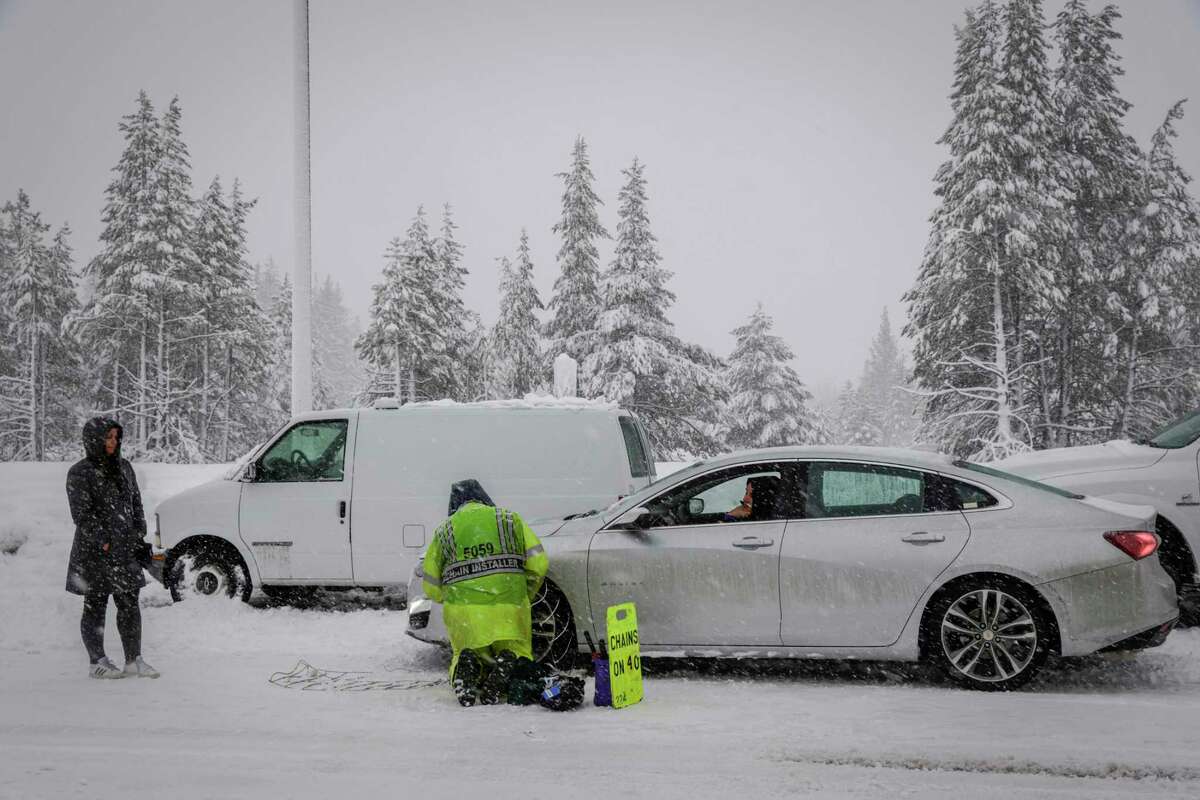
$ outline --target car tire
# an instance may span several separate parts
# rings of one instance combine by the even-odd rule
[[[532,645],[534,660],[557,669],[568,669],[574,666],[578,658],[576,634],[573,615],[565,595],[553,584],[545,581],[531,603]]]
[[[173,600],[179,602],[190,596],[209,598],[241,598],[244,602],[249,600],[252,588],[248,572],[241,558],[236,553],[230,554],[229,549],[207,543],[199,543],[187,547],[178,556],[172,555],[164,569],[164,578]]]
[[[1029,588],[1015,581],[982,576],[958,581],[939,593],[930,604],[924,617],[922,634],[926,656],[954,683],[967,688],[986,691],[1010,691],[1025,685],[1040,670],[1052,648],[1055,635],[1055,622],[1039,597]]]

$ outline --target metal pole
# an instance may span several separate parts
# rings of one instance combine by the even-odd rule
[[[308,412],[312,407],[311,275],[312,271],[311,242],[311,186],[310,119],[309,28],[309,0],[294,0],[294,120],[295,128],[294,151],[294,247],[292,321],[292,362],[291,405],[293,414]]]

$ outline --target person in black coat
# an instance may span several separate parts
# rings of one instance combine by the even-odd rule
[[[129,676],[156,677],[160,674],[141,658],[141,617],[137,594],[145,583],[143,568],[150,563],[151,547],[144,539],[147,530],[143,506],[134,469],[119,453],[123,429],[115,419],[96,417],[84,424],[82,435],[85,457],[70,467],[65,488],[76,528],[68,565],[66,591],[84,596],[81,635],[90,660],[89,675],[96,678],[119,678]],[[120,670],[106,657],[104,647],[105,618],[110,594],[117,608],[117,622],[126,661],[125,670]]]

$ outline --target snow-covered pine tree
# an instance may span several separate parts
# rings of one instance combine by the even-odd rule
[[[950,158],[937,170],[935,194],[941,202],[931,218],[932,230],[915,286],[904,296],[909,305],[908,334],[915,340],[915,373],[927,402],[925,416],[928,438],[946,450],[990,459],[1029,448],[1032,436],[1026,399],[1029,365],[1014,357],[1021,335],[1013,326],[1013,297],[1045,296],[1052,291],[1047,266],[1031,255],[1035,219],[1027,218],[1036,204],[1027,195],[1039,189],[1014,168],[1011,120],[1006,116],[1007,90],[1000,80],[1001,17],[994,1],[986,0],[975,13],[968,12],[966,24],[956,32],[958,40],[952,122],[940,142],[949,146]]]
[[[1067,157],[1067,187],[1071,199],[1066,205],[1067,235],[1061,247],[1062,260],[1056,282],[1061,303],[1052,308],[1051,323],[1041,341],[1044,348],[1042,391],[1046,434],[1042,442],[1047,446],[1061,446],[1107,438],[1113,425],[1104,389],[1112,371],[1105,354],[1108,337],[1104,316],[1094,312],[1105,306],[1109,273],[1125,255],[1124,227],[1136,205],[1140,154],[1135,142],[1123,131],[1123,119],[1130,106],[1118,93],[1115,80],[1124,73],[1111,43],[1120,37],[1113,26],[1120,16],[1114,6],[1106,6],[1093,16],[1083,0],[1069,0],[1053,25],[1060,58],[1055,75],[1054,103],[1058,113],[1058,147]]]
[[[862,402],[869,411],[870,422],[878,431],[878,441],[872,443],[884,446],[910,446],[913,442],[916,430],[915,408],[916,402],[915,395],[910,391],[909,370],[892,329],[886,307],[882,312],[879,330],[872,342],[860,382],[859,391]]]
[[[838,397],[835,415],[835,440],[837,444],[859,446],[877,446],[881,444],[883,436],[874,408],[865,401],[860,387],[848,380]]]
[[[759,303],[747,323],[735,329],[736,346],[729,360],[727,381],[732,395],[726,411],[726,442],[735,449],[814,444],[817,434],[812,414],[807,405],[812,398],[800,378],[789,364],[794,355],[781,338],[771,333],[774,322]]]
[[[281,276],[272,258],[268,258],[264,263],[256,264],[253,269],[254,297],[260,308],[269,309],[279,291]]]
[[[96,284],[93,298],[79,319],[82,340],[90,345],[87,361],[100,369],[95,377],[99,404],[126,421],[131,435],[126,452],[140,457],[177,461],[192,461],[201,458],[187,409],[192,390],[181,381],[190,347],[176,347],[177,340],[193,340],[203,298],[204,271],[193,250],[194,209],[187,149],[180,129],[181,111],[176,97],[159,121],[148,98],[142,91],[136,112],[123,118],[120,128],[127,142],[106,194],[101,252],[89,266]]]
[[[1032,398],[1047,399],[1051,393],[1041,391],[1042,380],[1050,371],[1043,344],[1055,334],[1046,321],[1062,312],[1065,295],[1057,281],[1061,250],[1071,234],[1065,213],[1070,201],[1068,157],[1061,145],[1045,38],[1046,25],[1041,0],[1008,0],[1003,12],[1004,44],[1000,67],[999,123],[1004,134],[1000,142],[1006,170],[1003,203],[1009,214],[1004,244],[1012,275],[1005,298],[1013,374],[1023,378],[1014,388],[1028,396],[1029,422],[1036,427],[1035,444],[1044,440],[1049,429],[1045,425],[1049,409]]]
[[[145,440],[147,405],[146,389],[148,378],[149,294],[140,275],[150,268],[145,243],[151,241],[152,207],[155,203],[159,142],[158,120],[148,95],[142,90],[138,97],[136,111],[121,118],[119,129],[126,143],[105,193],[105,204],[102,214],[101,250],[86,267],[86,274],[93,285],[93,294],[76,322],[80,341],[87,343],[86,363],[91,369],[94,405],[122,419],[126,425],[126,454],[136,454]]]
[[[147,457],[157,460],[197,462],[203,459],[186,409],[193,392],[181,381],[189,348],[175,344],[177,339],[191,339],[203,322],[199,310],[204,300],[204,284],[209,278],[193,249],[196,206],[193,196],[188,149],[182,138],[180,105],[177,97],[171,100],[160,124],[159,153],[154,182],[155,199],[151,206],[149,250],[143,254],[151,266],[139,274],[139,282],[147,291],[154,344],[154,381],[150,388],[151,424],[149,439],[143,440]]]
[[[1141,183],[1136,205],[1123,228],[1124,258],[1113,259],[1106,278],[1108,323],[1110,330],[1105,356],[1119,368],[1112,371],[1107,392],[1112,399],[1110,436],[1117,438],[1148,436],[1169,421],[1196,407],[1200,362],[1200,343],[1189,342],[1186,334],[1189,293],[1197,290],[1185,284],[1200,256],[1200,210],[1187,189],[1191,179],[1176,161],[1172,140],[1177,136],[1175,124],[1183,115],[1183,100],[1171,107],[1140,165]]]
[[[631,166],[623,171],[626,181],[619,193],[617,236],[614,258],[601,278],[600,293],[603,302],[594,348],[583,364],[586,396],[605,398],[635,412],[644,424],[655,452],[673,457],[695,446],[700,420],[712,413],[704,407],[719,391],[720,376],[687,356],[666,313],[675,297],[666,285],[672,274],[663,268],[648,214],[644,166],[635,158]],[[717,449],[715,442],[702,443],[703,453]]]
[[[489,398],[489,382],[493,369],[491,361],[492,351],[489,331],[476,311],[466,310],[464,314],[464,330],[457,350],[459,361],[457,374],[459,397],[460,402],[473,402]]]
[[[226,198],[220,181],[215,177],[199,204],[194,249],[202,266],[204,299],[192,362],[191,381],[199,395],[192,403],[197,419],[193,427],[197,432],[200,450],[208,458],[224,461],[245,450],[271,432],[280,420],[262,407],[262,393],[271,368],[272,323],[257,300],[253,270],[247,260],[246,219],[255,202],[243,199],[238,180]]]
[[[532,391],[543,382],[544,360],[539,337],[540,323],[536,313],[544,309],[533,278],[534,265],[531,258],[528,233],[522,228],[515,266],[505,257],[500,259],[501,270],[499,315],[490,338],[491,362],[489,396],[496,398],[519,398]]]
[[[333,407],[344,407],[350,404],[354,395],[361,387],[365,377],[354,348],[355,335],[353,319],[345,306],[341,287],[327,274],[316,290],[313,297],[313,324],[314,349],[323,372],[319,382],[329,387]]]
[[[442,266],[428,231],[423,209],[419,207],[404,241],[394,238],[387,248],[381,283],[375,284],[369,324],[355,344],[361,358],[374,368],[359,401],[368,401],[374,397],[391,395],[411,401],[446,395],[430,393],[433,389],[454,385],[455,369],[442,325],[444,320],[441,309],[428,301],[433,285],[441,278]]]
[[[594,181],[585,140],[580,135],[573,146],[571,170],[557,175],[564,180],[561,220],[551,229],[563,239],[556,257],[561,273],[554,283],[552,295],[547,307],[552,316],[546,327],[548,364],[545,368],[548,375],[550,368],[549,363],[559,354],[565,352],[582,365],[595,348],[596,333],[602,302],[599,289],[600,269],[596,240],[610,238],[599,218],[598,207],[602,202],[591,187]],[[588,377],[581,374],[580,386],[585,385]]]
[[[59,419],[67,399],[49,377],[62,381],[61,370],[48,377],[49,366],[74,350],[62,333],[62,321],[75,307],[74,283],[66,228],[56,234],[53,247],[48,247],[44,238],[50,228],[32,208],[30,198],[20,189],[16,201],[3,206],[6,268],[0,290],[0,302],[5,307],[9,325],[4,334],[12,339],[14,373],[0,375],[0,392],[6,412],[0,425],[0,453],[7,459],[40,460],[45,459],[47,439],[46,427]]]
[[[274,426],[280,425],[291,417],[292,301],[292,283],[289,276],[285,273],[280,283],[278,292],[268,312],[272,331],[270,347],[271,360],[263,398],[261,402]],[[333,407],[330,387],[323,382],[325,372],[314,347],[312,368],[313,382],[313,408],[317,409]]]
[[[80,343],[71,333],[70,319],[80,309],[77,291],[78,274],[75,268],[73,249],[69,242],[72,232],[69,224],[65,223],[56,231],[50,247],[44,310],[49,320],[47,335],[41,337],[42,352],[39,373],[42,384],[38,391],[41,418],[39,450],[43,459],[63,459],[73,457],[78,451],[77,429],[79,400],[84,387]]]
[[[447,357],[450,368],[431,372],[425,391],[426,396],[432,398],[451,398],[465,401],[473,398],[473,392],[465,385],[470,382],[460,369],[469,363],[467,354],[477,347],[476,334],[462,298],[462,293],[468,272],[461,261],[463,248],[456,238],[457,225],[453,220],[451,205],[446,202],[443,207],[441,234],[434,242],[436,261],[436,276],[429,284],[427,299],[440,321],[437,337]]]

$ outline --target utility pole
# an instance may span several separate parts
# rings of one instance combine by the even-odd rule
[[[311,241],[311,170],[310,115],[309,28],[309,0],[294,0],[294,252],[292,308],[292,360],[291,405],[292,415],[311,411],[312,404],[311,276],[312,272]]]

